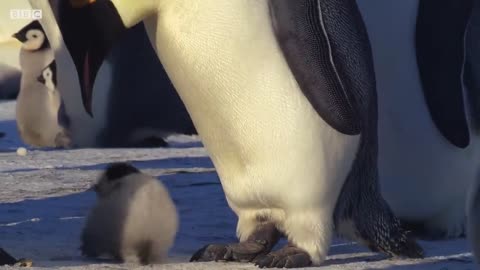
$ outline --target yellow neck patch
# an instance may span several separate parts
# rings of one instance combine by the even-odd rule
[[[73,6],[71,7],[77,8],[81,8],[85,6],[93,3],[97,1],[95,0],[69,0],[71,5]]]

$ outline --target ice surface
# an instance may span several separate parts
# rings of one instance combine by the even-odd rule
[[[23,145],[19,139],[14,120],[15,102],[2,102],[0,106],[0,132],[5,132],[6,136],[0,139],[0,246],[17,258],[25,257],[33,259],[35,266],[62,269],[112,269],[153,268],[111,263],[107,261],[92,261],[81,257],[78,248],[80,244],[79,237],[86,214],[94,201],[94,194],[88,189],[99,173],[108,163],[118,161],[129,161],[145,172],[157,176],[166,184],[180,212],[181,226],[175,245],[170,254],[171,264],[157,265],[154,269],[255,269],[253,265],[232,263],[187,263],[190,255],[198,248],[208,243],[235,241],[236,218],[227,205],[217,176],[205,151],[196,137],[176,136],[169,139],[173,146],[167,149],[77,149],[73,150],[35,149],[27,147],[28,153],[25,157],[17,156],[16,149]],[[430,270],[475,269],[467,242],[463,239],[446,241],[421,243],[427,254],[427,258],[422,260],[388,259],[381,255],[373,253],[353,243],[337,240],[332,245],[329,258],[322,267],[308,269],[393,269],[398,270],[421,269]]]

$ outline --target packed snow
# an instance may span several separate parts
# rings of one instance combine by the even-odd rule
[[[0,246],[17,258],[31,258],[35,268],[78,269],[152,269],[151,266],[139,266],[114,263],[107,260],[90,260],[82,257],[79,250],[80,242],[79,237],[87,213],[95,199],[94,192],[88,189],[107,163],[119,161],[129,161],[144,172],[158,177],[168,188],[179,210],[181,226],[167,264],[153,266],[157,269],[256,269],[252,264],[219,262],[203,263],[188,263],[190,255],[207,243],[224,243],[236,241],[235,233],[236,217],[228,207],[217,174],[198,137],[174,136],[168,139],[172,147],[152,149],[77,149],[69,150],[47,149],[34,149],[23,144],[18,135],[15,125],[15,102],[0,102],[0,131],[6,134],[0,141]],[[385,269],[466,270],[475,268],[466,239],[457,239],[448,241],[420,242],[426,251],[426,258],[421,260],[393,259],[372,252],[354,243],[338,240],[333,243],[327,260],[322,266],[308,269]],[[17,154],[18,147],[26,147],[27,153],[24,157]]]

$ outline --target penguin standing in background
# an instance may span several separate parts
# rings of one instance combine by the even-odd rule
[[[69,119],[65,112],[64,107],[63,101],[62,100],[58,110],[57,117],[57,122],[61,128],[61,132],[60,130],[55,137],[55,146],[58,147],[67,148],[71,146],[70,136],[68,135]],[[45,85],[51,92],[52,97],[56,99],[61,98],[59,93],[56,87],[57,81],[56,76],[57,70],[55,61],[52,61],[47,67],[43,69],[41,75],[36,79],[41,83]]]
[[[465,199],[470,186],[480,171],[479,89],[480,69],[469,73],[470,66],[479,66],[480,58],[472,56],[479,51],[480,32],[465,35],[469,19],[474,17],[472,7],[472,1],[441,0],[437,1],[417,0],[371,2],[367,0],[358,0],[359,6],[366,24],[372,47],[379,101],[379,172],[382,194],[394,212],[415,234],[425,239],[442,239],[462,236],[465,232]],[[477,44],[477,49],[467,50],[472,42]]]
[[[16,111],[16,121],[20,136],[25,143],[37,147],[56,147],[55,139],[58,133],[62,131],[58,123],[57,118],[61,98],[58,92],[50,85],[43,84],[38,81],[38,77],[45,73],[46,76],[49,71],[44,69],[50,65],[55,58],[49,44],[48,40],[39,22],[36,20],[27,25],[14,35],[22,44],[20,55],[20,65],[22,72],[20,93],[17,98]],[[48,83],[52,83],[50,79]]]
[[[371,248],[391,255],[421,257],[422,250],[403,228],[381,195],[378,183],[377,158],[377,105],[374,73],[369,41],[355,0],[292,0],[168,1],[159,0],[145,1],[114,0],[76,1],[64,6],[77,14],[76,23],[84,26],[85,33],[80,44],[65,40],[65,45],[73,55],[84,97],[90,97],[97,70],[109,49],[124,31],[142,21],[160,60],[187,109],[219,175],[229,205],[238,217],[237,233],[240,243],[206,245],[192,256],[192,261],[254,261],[259,267],[303,267],[313,264],[318,265],[325,260],[334,230]],[[276,251],[271,250],[283,235],[290,243]],[[90,101],[86,99],[85,108],[92,114]]]

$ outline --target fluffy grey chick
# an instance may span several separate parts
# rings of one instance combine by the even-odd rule
[[[178,226],[178,218],[176,208],[166,188],[156,178],[142,173],[134,167],[125,163],[116,163],[109,166],[99,179],[94,188],[97,195],[97,202],[90,212],[81,236],[81,250],[83,255],[90,257],[96,257],[104,255],[110,256],[123,262],[148,264],[164,262],[168,252],[174,241]]]

